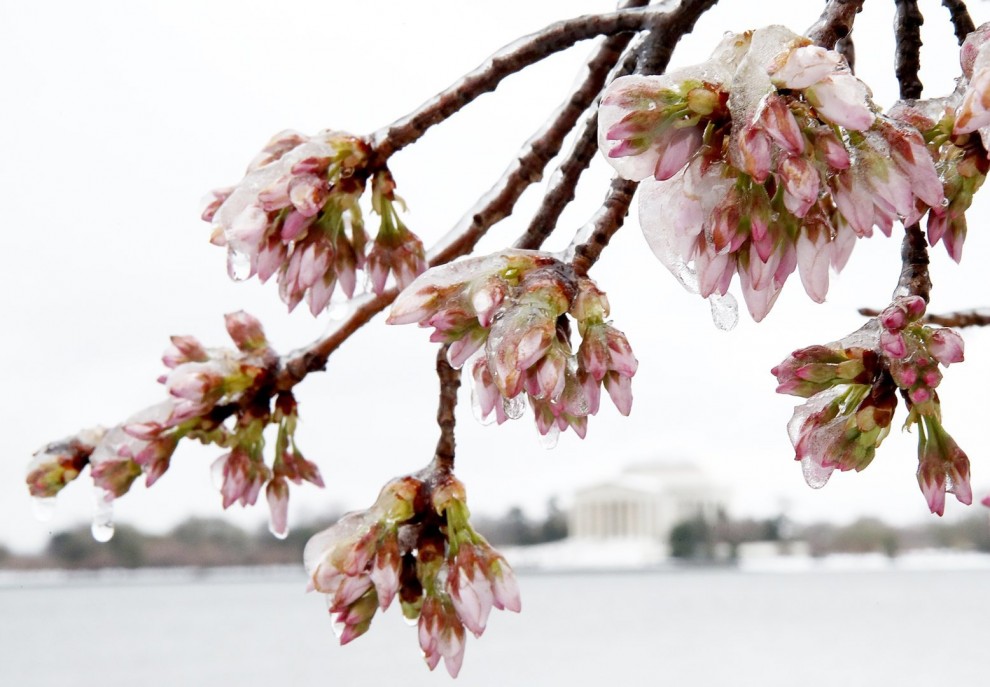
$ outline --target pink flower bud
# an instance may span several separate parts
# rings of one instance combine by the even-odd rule
[[[964,362],[964,342],[961,336],[954,330],[947,328],[937,328],[932,331],[927,343],[928,351],[938,362],[947,367],[953,363]]]
[[[243,311],[225,314],[225,323],[228,333],[239,350],[248,353],[266,349],[268,346],[262,325],[258,319]]]
[[[843,62],[841,55],[837,52],[813,45],[807,45],[794,48],[789,51],[778,56],[768,70],[774,84],[780,88],[795,89],[804,89],[819,83],[839,69]]]
[[[876,117],[869,106],[870,91],[864,83],[850,73],[837,73],[827,76],[804,90],[805,95],[821,117],[832,123],[854,131],[864,131],[870,128]]]
[[[289,495],[288,483],[283,479],[276,477],[269,481],[266,490],[266,497],[270,512],[269,522],[271,531],[280,536],[284,536],[288,533],[287,514]]]

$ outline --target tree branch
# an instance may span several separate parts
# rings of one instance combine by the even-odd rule
[[[990,310],[983,309],[981,310],[961,311],[942,314],[927,314],[920,320],[926,324],[959,328],[975,326],[990,326]],[[878,317],[881,311],[876,309],[868,308],[859,308],[858,313],[866,317]]]
[[[448,474],[453,471],[455,456],[455,411],[457,400],[457,392],[461,382],[461,373],[459,369],[452,368],[448,362],[447,355],[448,345],[442,345],[439,350],[437,356],[436,369],[440,384],[439,405],[437,415],[437,422],[441,430],[437,445],[433,463],[435,469]]]
[[[926,303],[930,301],[930,291],[932,286],[928,268],[930,262],[927,250],[928,244],[918,222],[904,228],[905,234],[902,244],[902,269],[895,295],[909,295],[922,297]]]
[[[848,34],[837,42],[835,48],[845,59],[851,72],[855,73],[855,48],[852,31],[851,29]]]
[[[495,89],[503,79],[555,53],[566,49],[578,42],[599,36],[647,29],[657,20],[658,10],[648,7],[616,11],[608,14],[587,15],[552,24],[542,30],[516,41],[497,52],[481,65],[416,110],[372,135],[376,156],[382,159],[415,142],[431,127],[445,120],[481,95]]]
[[[590,238],[576,248],[573,264],[577,276],[586,276],[614,235],[622,226],[639,183],[616,177],[612,182],[603,205],[591,222],[595,229]]]
[[[895,25],[895,42],[896,46],[895,73],[900,87],[900,99],[918,99],[922,96],[923,86],[919,78],[920,62],[920,49],[922,45],[921,28],[924,22],[924,18],[919,9],[917,0],[896,0]]]
[[[976,29],[964,0],[942,0],[942,5],[948,9],[950,13],[950,19],[953,25],[955,35],[959,45],[962,45],[967,35]]]
[[[829,0],[819,19],[813,26],[809,28],[806,34],[815,44],[832,50],[840,39],[845,38],[852,30],[856,15],[862,8],[863,0]]]

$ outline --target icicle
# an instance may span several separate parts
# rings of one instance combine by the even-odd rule
[[[736,299],[729,293],[723,296],[714,294],[708,298],[711,309],[712,318],[715,325],[720,331],[731,331],[739,322],[738,305]]]
[[[31,504],[34,517],[41,522],[47,522],[53,519],[57,500],[53,497],[33,497]]]
[[[111,540],[115,530],[113,520],[113,497],[109,492],[98,488],[96,495],[96,506],[91,527],[91,532],[94,539],[99,542],[105,543]]]

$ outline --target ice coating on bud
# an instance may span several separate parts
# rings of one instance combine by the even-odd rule
[[[965,505],[972,504],[972,489],[970,483],[970,466],[968,458],[952,438],[942,427],[938,418],[933,416],[924,416],[920,424],[919,431],[919,465],[917,475],[919,485],[932,513],[942,516],[944,512],[946,492],[953,493],[959,502]]]
[[[828,267],[839,270],[846,264],[858,237],[871,237],[875,225],[889,236],[896,221],[909,225],[928,213],[930,230],[954,250],[964,230],[961,210],[947,212],[945,182],[934,159],[933,132],[920,132],[908,121],[877,114],[869,88],[852,74],[843,58],[778,25],[726,37],[706,63],[658,77],[632,77],[614,82],[604,102],[599,147],[622,177],[642,182],[639,219],[652,249],[683,285],[705,297],[725,295],[735,274],[750,313],[757,322],[769,313],[789,275],[798,269],[806,291],[818,303],[825,299],[829,284]],[[671,127],[705,126],[701,145],[689,155],[680,155]],[[964,192],[957,206],[969,206]],[[705,88],[711,97],[698,97]],[[657,173],[648,178],[651,165]]]
[[[287,131],[276,136],[250,166],[244,179],[221,201],[219,207],[203,216],[215,222],[214,243],[228,247],[228,267],[232,278],[241,279],[256,275],[262,282],[276,276],[280,295],[291,311],[305,300],[314,316],[325,310],[338,286],[349,299],[356,289],[356,270],[366,269],[375,292],[381,295],[391,274],[402,289],[427,267],[421,241],[404,225],[395,206],[402,201],[394,194],[395,184],[386,167],[371,169],[369,159],[370,148],[367,140],[341,132],[327,130],[310,137]],[[381,216],[381,226],[370,249],[359,201],[370,178],[372,189],[372,209]]]
[[[482,422],[492,418],[499,423],[522,416],[526,400],[532,407],[538,430],[544,436],[572,427],[582,438],[587,430],[587,415],[597,413],[597,404],[589,402],[588,394],[596,394],[606,375],[614,373],[612,383],[622,408],[628,412],[631,401],[630,381],[638,365],[625,335],[605,321],[610,311],[607,297],[592,280],[574,275],[573,267],[548,254],[533,251],[509,250],[487,257],[466,259],[428,270],[396,298],[388,319],[389,324],[417,323],[433,328],[432,341],[449,343],[447,357],[452,366],[459,367],[481,351],[471,364],[474,409]],[[575,355],[570,342],[571,323],[575,321],[583,343]]]
[[[55,496],[70,482],[76,479],[89,461],[89,456],[106,433],[104,428],[97,427],[49,444],[35,452],[28,466],[26,480],[30,494],[37,498],[50,498]]]
[[[228,332],[238,349],[244,352],[252,352],[262,350],[268,346],[262,325],[258,319],[243,311],[238,311],[225,315],[225,324]]]

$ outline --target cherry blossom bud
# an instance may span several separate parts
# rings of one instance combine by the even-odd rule
[[[793,49],[778,56],[768,70],[774,84],[780,88],[795,89],[805,89],[819,83],[843,66],[844,61],[838,52],[813,45],[804,45]]]
[[[681,128],[670,128],[670,134],[662,144],[662,150],[655,169],[654,176],[659,181],[667,180],[683,168],[698,151],[702,145],[703,129],[697,126]]]
[[[278,536],[285,536],[288,532],[288,512],[289,490],[287,482],[278,476],[268,482],[266,489],[266,497],[270,512],[270,530]]]
[[[798,218],[803,218],[818,200],[820,181],[819,173],[811,162],[806,158],[793,155],[783,155],[778,162],[777,172],[784,188],[784,203],[788,210]]]
[[[769,175],[771,168],[771,140],[761,129],[751,126],[744,128],[738,138],[737,145],[742,170],[751,176],[757,183],[763,183]]]
[[[228,332],[238,349],[246,353],[260,351],[268,348],[267,342],[262,325],[258,319],[243,311],[225,314],[225,323]]]
[[[757,116],[757,122],[774,140],[782,148],[793,155],[803,155],[806,145],[805,139],[798,123],[784,98],[772,93],[765,97]]]
[[[164,364],[170,368],[174,368],[181,364],[189,362],[206,362],[209,358],[208,354],[205,349],[195,337],[189,336],[171,336],[171,345],[165,352],[162,359]]]
[[[876,117],[870,107],[869,100],[871,93],[868,87],[853,75],[848,73],[837,73],[827,76],[804,90],[805,95],[821,116],[830,122],[854,131],[865,131],[871,127]]]
[[[106,432],[105,428],[94,428],[56,442],[51,443],[35,452],[32,460],[28,467],[26,480],[30,494],[34,497],[41,498],[53,497],[70,482],[76,479],[89,461],[89,457]]]
[[[932,513],[943,516],[945,504],[945,495],[947,491],[954,494],[959,502],[965,505],[972,504],[972,491],[970,483],[970,467],[968,458],[952,438],[942,427],[939,421],[932,417],[925,417],[922,422],[925,432],[919,432],[919,466],[917,475],[919,484]]]
[[[830,261],[831,245],[827,228],[820,225],[810,225],[798,235],[796,246],[797,261],[802,282],[808,295],[817,303],[824,302],[828,289],[829,283],[828,269]]]
[[[955,330],[947,328],[938,328],[933,330],[927,342],[928,350],[935,359],[944,366],[948,367],[950,364],[964,362],[964,342],[962,338]]]

